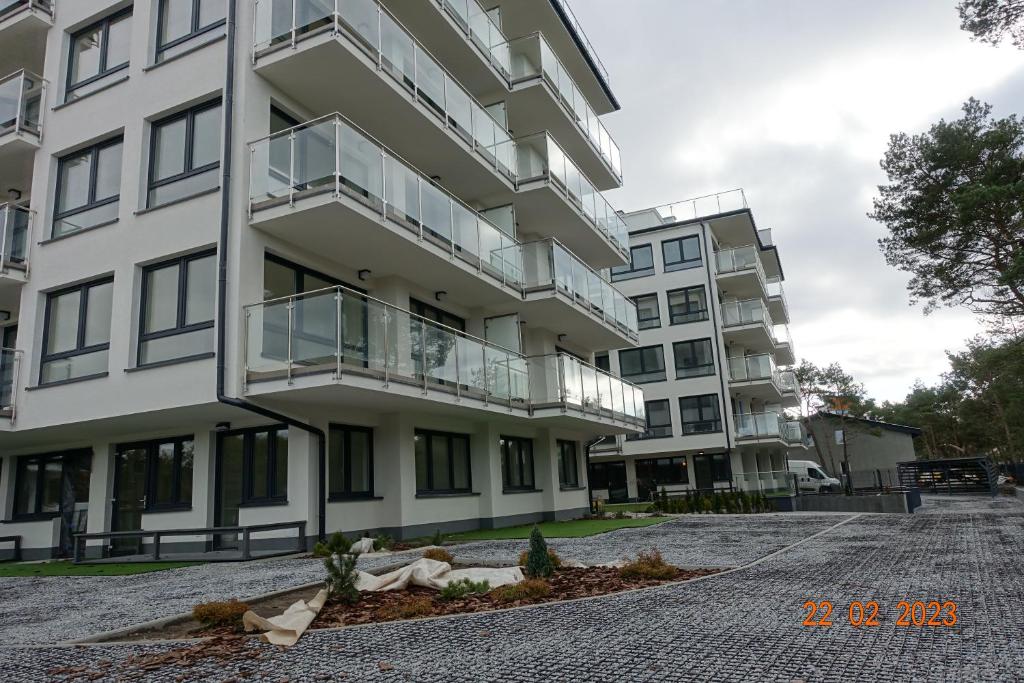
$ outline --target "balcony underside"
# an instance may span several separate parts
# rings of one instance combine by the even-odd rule
[[[13,131],[0,135],[0,188],[5,194],[9,188],[20,190],[26,197],[31,192],[34,157],[40,146],[39,138],[35,135],[25,131],[17,132]]]
[[[581,210],[547,180],[539,180],[522,184],[519,191],[515,196],[515,210],[517,222],[544,237],[553,237],[561,242],[581,259],[593,268],[600,268],[625,264],[626,260],[613,241],[588,222]]]
[[[732,343],[739,343],[746,349],[759,352],[769,352],[776,347],[773,339],[763,324],[759,323],[754,323],[746,325],[732,326],[723,328],[723,336],[727,344]],[[777,362],[781,365],[787,365],[791,363],[776,357]]]
[[[781,296],[769,296],[767,300],[768,302],[768,309],[774,323],[777,324],[789,324],[790,320],[786,303]]]
[[[745,209],[741,209],[710,218],[709,223],[722,248],[743,246],[760,243],[760,239],[750,211]],[[772,249],[761,249],[759,253],[764,271],[767,277],[781,276],[781,269],[776,250]]]
[[[743,381],[730,380],[729,383],[730,392],[734,397],[738,397],[757,400],[769,403],[777,403],[781,402],[783,398],[783,394],[771,379],[757,379],[753,380]]]
[[[801,399],[799,395],[792,391],[786,391],[782,391],[781,404],[784,408],[795,408],[799,407],[801,403]]]
[[[543,79],[539,77],[515,85],[508,97],[508,127],[518,135],[530,134],[548,129],[567,154],[598,189],[602,191],[619,188],[622,184],[590,142],[588,137],[577,124],[573,115],[569,113]]]
[[[383,374],[376,370],[343,366],[340,380],[335,377],[335,364],[294,368],[291,385],[283,371],[256,373],[250,372],[246,393],[247,398],[276,409],[300,414],[311,406],[343,409],[348,408],[382,413],[415,412],[459,419],[478,419],[521,424],[528,420],[545,427],[569,429],[595,435],[628,433],[636,430],[631,426],[591,412],[583,413],[580,409],[558,405],[534,406],[533,415],[525,403],[513,399],[511,407],[507,400],[492,397],[485,401],[479,392],[436,382],[423,383],[402,378],[391,378],[385,383]]]
[[[763,435],[756,437],[742,436],[735,436],[735,442],[736,448],[744,451],[785,450],[792,446],[800,446],[800,443],[788,443],[780,436]]]
[[[593,312],[581,301],[574,302],[571,295],[552,289],[527,292],[526,303],[520,302],[514,306],[503,306],[498,308],[499,312],[519,312],[522,320],[528,328],[541,328],[550,330],[560,335],[565,334],[570,342],[575,342],[587,348],[604,349],[631,347],[637,343],[637,339],[632,339],[612,322],[603,321],[598,313]]]
[[[759,277],[754,269],[745,269],[737,271],[720,273],[715,277],[719,287],[723,294],[738,300],[763,299],[768,295],[763,288]]]
[[[261,53],[254,68],[257,73],[285,93],[310,108],[317,116],[339,111],[389,148],[400,150],[404,157],[426,175],[439,177],[439,183],[464,200],[480,202],[488,206],[510,203],[515,187],[481,156],[460,134],[445,126],[444,117],[426,102],[416,100],[411,90],[384,71],[346,34],[334,36],[329,29],[322,29],[322,34],[302,39],[294,49],[286,44]]]
[[[783,342],[775,345],[775,354],[777,362],[781,365],[792,365],[796,363],[795,355],[791,345],[787,342]]]
[[[8,264],[0,270],[0,310],[10,312],[15,320],[18,316],[22,287],[27,280],[27,272],[17,264]]]
[[[9,14],[0,21],[0,46],[4,47],[0,53],[0,77],[21,69],[26,69],[42,74],[44,63],[47,32],[52,25],[52,18],[42,10],[23,8]]]

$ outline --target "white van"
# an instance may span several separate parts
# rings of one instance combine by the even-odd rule
[[[796,474],[799,489],[803,491],[825,492],[830,491],[840,491],[842,487],[840,480],[828,475],[821,466],[812,461],[800,460],[788,460],[790,471]]]

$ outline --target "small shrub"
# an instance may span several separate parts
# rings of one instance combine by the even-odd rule
[[[200,604],[195,606],[192,611],[193,618],[205,627],[217,627],[228,626],[239,632],[243,628],[242,617],[249,608],[248,604],[232,599],[228,601],[219,601]]]
[[[450,552],[442,548],[430,548],[423,552],[423,557],[429,559],[450,564],[454,564],[454,558]]]
[[[593,501],[592,509],[594,514],[599,517],[603,515],[605,503],[603,499],[598,498]]]
[[[706,514],[710,514],[713,509],[713,503],[711,497],[703,497],[701,500],[701,511]]]
[[[530,535],[527,561],[525,565],[525,572],[528,577],[533,578],[548,578],[553,572],[554,566],[548,552],[548,547],[538,526],[535,525]]]
[[[358,572],[356,568],[358,553],[351,552],[352,542],[338,531],[326,543],[320,542],[314,548],[314,554],[324,558],[324,565],[327,572],[326,586],[330,596],[338,600],[352,604],[358,602],[360,595],[356,585],[358,577]]]
[[[550,595],[551,589],[549,584],[541,579],[531,578],[518,583],[499,587],[495,589],[490,593],[498,603],[505,604],[525,600],[541,599]]]
[[[381,533],[374,538],[374,551],[389,550],[394,546],[394,539],[390,535]]]
[[[429,615],[433,613],[433,602],[429,597],[423,596],[418,597],[412,597],[405,601],[385,606],[378,609],[376,615],[379,620],[389,621],[416,618]]]
[[[562,565],[562,561],[559,555],[552,549],[548,547],[547,552],[552,564],[554,568],[560,568]],[[528,562],[529,550],[520,553],[519,557],[518,566],[525,567]]]
[[[429,538],[429,544],[435,546],[439,546],[443,545],[445,538],[444,534],[438,528],[433,535]]]
[[[688,514],[691,510],[690,501],[688,497],[684,497],[679,499],[678,513],[683,514]]]
[[[645,510],[646,513],[654,515],[663,511],[659,507],[657,502],[648,506]]]
[[[341,532],[336,532],[325,541],[320,541],[315,544],[312,552],[314,556],[326,558],[336,554],[346,554],[350,552],[352,542],[345,537]]]
[[[639,553],[637,559],[626,564],[619,569],[620,576],[625,579],[636,579],[640,578],[664,580],[673,578],[679,570],[674,566],[669,564],[664,561],[659,551],[655,549],[647,553]]]
[[[468,578],[465,578],[457,581],[451,582],[440,591],[440,598],[444,600],[452,600],[465,598],[470,595],[487,593],[490,589],[490,583],[486,580],[475,582]]]

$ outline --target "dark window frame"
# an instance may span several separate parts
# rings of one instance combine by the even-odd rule
[[[648,346],[639,347],[632,349],[623,349],[618,351],[619,357],[619,373],[621,378],[627,379],[635,384],[647,384],[667,381],[667,374],[664,355],[664,344],[656,344]],[[641,371],[637,373],[627,373],[624,369],[623,354],[639,354]],[[644,352],[653,349],[660,349],[661,367],[653,369],[647,369],[646,365]],[[660,372],[662,376],[651,379],[636,379],[656,374]]]
[[[723,431],[724,421],[722,418],[722,406],[717,393],[678,397],[679,404],[682,434],[685,436],[703,434],[708,434],[719,433]],[[700,419],[693,421],[687,421],[685,418],[685,412],[683,402],[688,400],[697,400],[697,409],[700,415]],[[717,414],[711,419],[706,419],[704,413],[707,408],[701,404],[700,400],[709,397],[714,397],[715,411]],[[713,428],[694,431],[687,431],[687,425],[703,425],[710,424]]]
[[[222,108],[222,99],[218,97],[154,121],[150,126],[146,202],[147,208],[154,208],[202,194],[209,190],[200,190],[190,195],[160,203],[154,203],[151,195],[154,190],[174,184],[219,168],[222,162],[221,153],[218,148],[218,159],[195,169],[193,156],[195,137],[194,121],[197,115],[216,108]],[[159,180],[154,180],[157,141],[159,129],[180,120],[185,120],[186,124],[184,147],[184,167],[182,172]],[[221,137],[223,137],[223,119],[218,123]]]
[[[558,439],[556,445],[558,452],[559,484],[561,489],[574,489],[580,487],[579,478],[579,462],[577,442],[568,440]]]
[[[679,380],[710,376],[716,374],[714,346],[713,342],[711,338],[700,338],[673,342],[673,359],[676,372],[676,379]],[[705,368],[704,372],[696,374],[681,374],[677,349],[687,346],[706,342],[709,352],[709,357],[708,362],[702,365],[695,365],[694,368]]]
[[[129,450],[146,450],[146,483],[144,512],[151,512],[181,510],[187,510],[192,508],[192,496],[195,490],[195,460],[192,467],[193,486],[188,501],[183,501],[181,494],[183,443],[189,441],[193,442],[193,454],[195,454],[195,435],[187,435],[120,444],[115,445],[115,451],[117,455]],[[156,463],[160,445],[174,443],[174,480],[172,484],[173,501],[164,503],[154,502],[156,498],[156,481],[158,474]],[[115,492],[118,484],[115,482]]]
[[[126,70],[130,65],[130,59],[120,64],[112,66],[108,64],[110,25],[128,16],[133,16],[133,5],[121,10],[113,13],[77,31],[70,36],[65,85],[64,101],[69,102],[73,101],[70,96],[78,89],[92,84],[122,70]],[[72,78],[76,41],[84,35],[94,30],[101,26],[103,30],[102,35],[98,73],[83,80],[73,83]]]
[[[704,454],[697,454],[693,456],[696,471],[698,459],[709,459],[710,465],[712,483],[727,482],[732,482],[731,458],[725,453],[706,453]]]
[[[473,487],[472,478],[472,447],[470,435],[443,431],[420,429],[416,429],[414,435],[425,439],[427,463],[427,478],[428,488],[420,489],[417,481],[416,495],[422,495],[471,494]],[[433,486],[434,474],[434,458],[432,440],[434,436],[446,437],[449,456],[449,481],[455,482],[455,454],[454,443],[456,439],[465,440],[467,445],[466,454],[467,488],[438,489]]]
[[[63,155],[58,160],[56,190],[54,200],[54,214],[51,223],[51,237],[58,237],[52,233],[57,223],[72,216],[115,203],[120,201],[120,187],[118,194],[100,200],[96,199],[99,160],[100,152],[105,149],[119,144],[123,145],[124,140],[123,135],[118,135]],[[64,189],[62,180],[64,167],[69,159],[80,157],[87,154],[91,155],[90,161],[88,201],[81,206],[59,211],[62,193]],[[62,233],[59,237],[71,235],[103,224],[103,223],[73,231]],[[120,171],[123,172],[123,157]]]
[[[687,270],[700,267],[703,263],[703,258],[701,252],[700,235],[688,235],[662,241],[663,270],[667,273],[683,270]],[[695,240],[697,244],[697,250],[698,254],[695,259],[685,259],[684,252],[683,244],[690,240]],[[669,259],[666,252],[666,247],[672,244],[678,244],[680,259],[671,261]]]
[[[501,435],[499,441],[502,464],[502,479],[503,491],[507,492],[536,491],[536,478],[535,457],[532,438]],[[509,473],[513,464],[518,464],[519,478],[522,484],[513,486],[509,484]],[[528,458],[519,459],[518,463],[512,462],[516,453],[526,453]],[[516,451],[511,450],[512,443],[517,445]],[[528,469],[524,462],[528,459],[529,463]],[[529,473],[529,483],[527,484],[527,475]]]
[[[652,477],[650,477],[655,486],[670,485],[689,485],[690,482],[687,457],[684,455],[663,457],[638,459],[635,463],[637,480],[641,479],[641,470],[644,468],[651,468]],[[682,473],[682,478],[669,480],[662,480],[659,475],[663,466],[672,469],[676,469],[681,461],[682,467],[678,468]]]
[[[330,423],[328,434],[330,439],[339,436],[343,439],[344,451],[349,456],[344,460],[344,464],[342,477],[343,485],[342,491],[331,488],[330,478],[328,475],[328,500],[357,500],[374,498],[375,494],[374,471],[374,429],[370,427]],[[351,459],[351,436],[355,433],[362,433],[367,435],[368,451],[367,458],[368,480],[368,490],[356,492],[352,490]],[[328,467],[330,467],[330,451],[328,452]]]
[[[262,426],[218,432],[217,437],[218,468],[222,467],[220,462],[223,442],[224,438],[241,436],[243,440],[241,497],[239,507],[257,507],[283,504],[287,503],[287,481],[284,482],[284,492],[277,491],[280,482],[276,480],[277,460],[280,455],[277,451],[277,432],[289,432],[289,427],[285,423],[276,425]],[[255,434],[267,433],[267,470],[266,477],[268,494],[264,497],[256,497],[253,493],[253,457]],[[288,469],[288,452],[285,452],[286,474]]]
[[[630,297],[637,307],[638,315],[638,329],[640,330],[661,328],[660,307],[660,301],[657,293],[650,293]],[[639,316],[640,308],[639,299],[654,299],[656,316],[652,318],[643,318]],[[653,320],[653,324],[644,324]]]
[[[57,505],[58,509],[51,512],[42,512],[43,494],[45,487],[45,464],[58,460],[61,464],[61,470],[62,488],[64,475],[65,457],[63,453],[46,453],[20,456],[16,458],[15,466],[14,491],[12,513],[12,519],[18,521],[53,519],[62,514],[62,500],[58,499]],[[37,478],[35,484],[35,502],[33,511],[19,512],[22,502],[22,493],[20,484],[23,479],[26,466],[31,461],[38,462]]]
[[[207,33],[211,32],[222,26],[226,26],[226,17],[206,26],[199,26],[201,0],[192,0],[190,32],[166,43],[159,42],[164,31],[163,18],[163,9],[167,0],[160,0],[156,7],[157,17],[156,35],[157,39],[156,52],[156,62],[164,61],[163,53]]]
[[[70,380],[59,380],[51,382],[43,382],[45,366],[51,362],[102,351],[109,351],[110,344],[109,337],[107,342],[84,347],[88,315],[88,292],[91,288],[114,283],[114,276],[108,276],[103,278],[48,292],[44,308],[44,314],[39,374],[39,386],[57,384]],[[76,337],[76,349],[50,354],[46,353],[50,332],[50,317],[52,302],[56,298],[76,291],[80,294]],[[69,381],[77,381],[105,375],[107,371],[74,378]],[[113,323],[108,320],[108,326]]]
[[[606,372],[611,372],[610,357],[609,351],[595,354],[593,363],[595,367]]]
[[[610,275],[610,279],[612,283],[624,280],[636,279],[655,275],[656,269],[653,254],[653,243],[631,246],[630,251],[629,266],[626,270],[624,266],[616,266],[611,268]],[[635,268],[634,252],[646,249],[650,251],[650,266],[640,269]]]
[[[668,308],[670,326],[701,322],[709,320],[710,313],[708,301],[707,288],[703,285],[695,285],[687,287],[670,290],[666,293]],[[673,294],[682,294],[686,300],[687,311],[686,316],[697,314],[702,314],[702,317],[690,319],[677,319],[671,300]],[[690,301],[688,295],[691,291],[700,289],[703,293],[705,308],[692,311],[690,309]]]
[[[142,357],[142,347],[145,342],[157,340],[213,328],[217,311],[214,305],[214,318],[196,323],[185,324],[187,313],[188,263],[216,255],[216,248],[174,258],[144,267],[142,273],[140,311],[139,315],[138,340],[136,351],[137,367],[144,367],[166,363],[168,360],[145,363],[139,362]],[[177,317],[175,327],[164,330],[145,332],[145,321],[149,296],[149,274],[155,271],[171,267],[173,265],[178,268],[177,303]],[[170,360],[186,360],[208,356],[213,350],[175,358]]]
[[[641,441],[665,438],[672,438],[674,435],[673,419],[671,413],[671,404],[670,399],[652,399],[645,402],[645,430],[640,433],[627,434],[626,441]],[[655,404],[664,404],[668,422],[652,425],[650,420],[653,413],[649,406]],[[664,431],[667,426],[667,433]],[[663,430],[659,432],[655,430]]]

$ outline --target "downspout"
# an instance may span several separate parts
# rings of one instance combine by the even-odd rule
[[[322,540],[326,535],[326,497],[325,493],[326,457],[326,436],[323,430],[277,412],[235,397],[228,396],[225,392],[226,376],[226,322],[227,298],[228,242],[230,222],[230,201],[232,166],[233,128],[237,21],[236,0],[228,0],[226,25],[227,39],[226,73],[223,97],[224,125],[222,163],[220,232],[217,252],[218,256],[216,368],[216,392],[218,402],[257,414],[267,418],[310,433],[317,439],[318,461],[318,538]]]
[[[725,384],[722,362],[722,357],[724,349],[724,338],[718,323],[717,316],[719,305],[717,294],[712,280],[711,271],[712,266],[711,255],[709,251],[708,224],[702,220],[701,225],[706,267],[705,270],[707,278],[709,306],[713,326],[716,331],[716,338],[721,340],[719,351],[715,354],[721,392],[723,411],[728,410],[724,420],[726,441],[726,454],[729,459],[731,471],[731,432],[729,428],[729,417],[732,413],[731,404],[728,400]],[[734,482],[730,481],[730,489]]]

